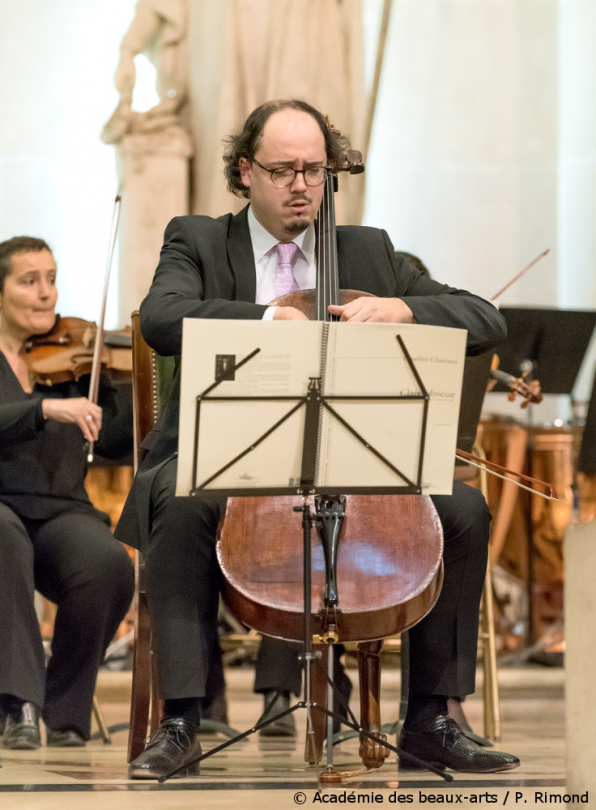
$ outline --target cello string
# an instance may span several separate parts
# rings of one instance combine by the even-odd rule
[[[318,320],[318,312],[320,305],[319,295],[320,283],[320,268],[321,258],[320,254],[321,244],[321,211],[319,210],[316,221],[316,271],[315,294],[315,306],[317,318]]]
[[[325,283],[325,319],[330,320],[331,318],[328,312],[328,308],[330,301],[330,284],[331,262],[331,235],[330,230],[331,226],[330,203],[330,182],[326,184],[326,217],[327,221],[326,226],[326,243],[327,257]]]
[[[335,209],[335,198],[333,188],[331,200],[332,210],[333,236],[332,240],[333,262],[333,285],[331,294],[334,304],[339,304],[339,281],[338,266],[337,243],[336,218]]]
[[[324,321],[328,320],[327,308],[328,304],[327,299],[327,276],[328,272],[327,265],[328,243],[328,183],[327,185],[328,178],[326,178],[323,201],[322,203],[323,207],[323,232],[322,236],[323,240],[323,253],[324,261],[322,270],[321,287],[321,299],[322,303],[319,315],[319,319]]]
[[[322,213],[323,229],[322,233],[324,265],[322,269],[321,284],[321,309],[319,315],[319,320],[327,320],[326,313],[327,308],[326,295],[326,264],[327,242],[327,231],[328,227],[327,216],[327,178],[326,180],[323,199],[322,203],[323,209]]]
[[[326,196],[323,205],[324,205],[322,219],[322,257],[321,280],[321,310],[319,314],[319,320],[325,320],[326,306],[326,291],[325,287],[326,267],[327,235],[327,217]],[[327,190],[325,187],[325,195]]]
[[[332,284],[333,264],[333,178],[330,178],[328,186],[328,204],[327,208],[328,224],[328,253],[329,257],[327,281],[327,298],[326,302],[327,306],[332,303],[336,303],[333,299],[333,288]],[[328,315],[328,320],[332,319]]]
[[[323,276],[324,250],[324,246],[323,242],[324,236],[324,196],[318,213],[317,226],[317,274],[316,297],[317,306],[316,311],[316,319],[321,321],[323,309],[323,286],[322,282]]]

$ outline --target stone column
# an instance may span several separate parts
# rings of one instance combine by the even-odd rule
[[[565,617],[566,647],[565,657],[566,675],[567,741],[567,793],[584,793],[588,791],[592,802],[596,794],[596,769],[594,765],[596,742],[596,703],[594,699],[594,673],[596,669],[596,590],[594,586],[596,575],[596,519],[589,523],[570,528],[567,533],[565,544],[566,578]]]
[[[130,313],[138,308],[149,289],[158,260],[165,228],[173,217],[187,214],[189,205],[189,159],[192,153],[191,143],[187,132],[179,125],[173,124],[167,128],[154,132],[143,132],[125,135],[117,147],[119,172],[123,199],[119,249],[120,272],[119,307],[120,323],[130,323]]]

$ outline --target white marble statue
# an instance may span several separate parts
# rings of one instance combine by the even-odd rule
[[[116,145],[123,202],[120,248],[120,319],[127,322],[132,310],[136,309],[148,290],[154,269],[157,263],[165,227],[171,218],[189,212],[189,160],[193,152],[192,139],[185,120],[188,100],[187,28],[188,12],[187,0],[138,0],[135,16],[120,46],[120,57],[115,76],[115,85],[120,94],[120,102],[101,134],[104,142]],[[132,108],[136,74],[134,58],[144,52],[156,68],[156,88],[160,103],[145,112],[135,112]]]

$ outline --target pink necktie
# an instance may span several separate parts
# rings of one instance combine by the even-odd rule
[[[277,264],[274,281],[275,287],[275,295],[278,297],[296,291],[300,289],[294,277],[292,270],[292,260],[299,247],[293,242],[287,243],[279,243],[276,245],[277,257]]]

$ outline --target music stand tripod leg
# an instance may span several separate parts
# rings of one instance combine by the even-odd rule
[[[334,644],[337,637],[332,634],[328,634],[327,639],[327,688],[326,745],[327,749],[326,754],[326,768],[319,776],[319,784],[322,786],[329,786],[341,784],[342,780],[341,774],[334,769],[333,726],[335,713],[334,702],[334,693],[335,689],[334,674],[334,663],[335,659],[334,648]]]

